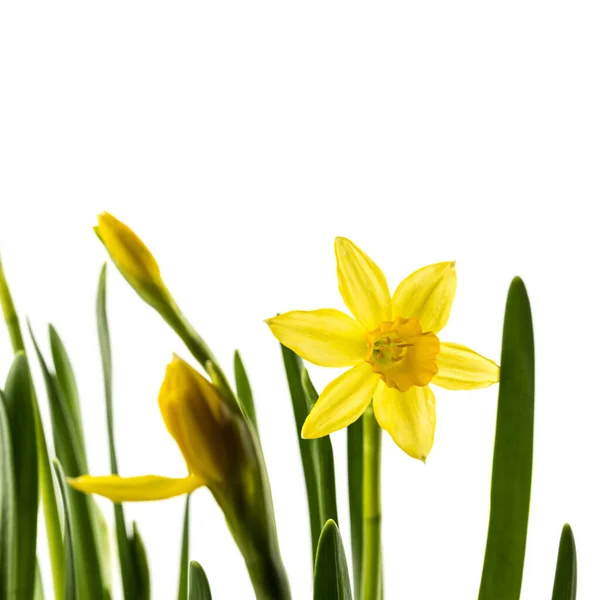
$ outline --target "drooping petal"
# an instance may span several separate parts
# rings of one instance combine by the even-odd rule
[[[370,403],[379,379],[373,372],[369,364],[362,363],[347,371],[327,385],[305,421],[302,431],[302,438],[316,438],[321,437],[348,426],[360,417]]]
[[[500,367],[493,361],[460,344],[442,342],[440,346],[440,352],[437,357],[438,372],[432,381],[435,385],[452,390],[462,390],[484,388],[498,382],[500,374]]]
[[[367,351],[365,332],[358,322],[342,312],[332,309],[323,309],[312,311],[292,311],[275,317],[266,321],[275,337],[285,346],[291,349],[303,358],[319,366],[332,367],[343,367],[355,365],[363,359]]]
[[[409,455],[414,458],[425,461],[433,445],[436,419],[435,402],[435,397],[430,387],[413,387],[405,392],[401,392],[394,388],[389,388],[382,381],[377,388],[373,401],[374,410],[376,418],[381,427],[391,435],[397,445]]]
[[[345,238],[337,237],[335,243],[339,289],[345,304],[356,318],[367,331],[373,330],[383,321],[391,321],[391,304],[390,293],[385,276],[379,267],[361,250],[352,242]]]
[[[124,478],[114,475],[94,477],[89,475],[85,475],[68,480],[69,485],[79,491],[90,494],[96,494],[109,499],[116,503],[136,501],[142,501],[161,500],[189,493],[204,484],[198,477],[191,475],[185,478],[170,478],[152,475]]]
[[[455,294],[457,281],[454,262],[443,262],[424,267],[414,272],[400,283],[393,296],[393,311],[394,317],[415,318],[419,321],[424,331],[432,331],[437,334],[447,323]]]

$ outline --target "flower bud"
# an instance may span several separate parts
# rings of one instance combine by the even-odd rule
[[[214,385],[178,356],[175,356],[167,368],[166,375],[159,394],[159,404],[163,419],[168,430],[177,443],[191,473],[204,480],[207,484],[223,482],[239,455],[241,447],[239,427],[236,426],[236,417],[231,412]]]

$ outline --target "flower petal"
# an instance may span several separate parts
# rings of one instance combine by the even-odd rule
[[[322,309],[313,311],[292,311],[275,317],[266,321],[275,337],[285,346],[291,349],[303,358],[319,366],[332,367],[343,367],[355,365],[362,360],[367,352],[367,348],[364,331],[358,322],[340,311],[332,309]]]
[[[446,389],[459,390],[485,388],[499,381],[500,367],[493,361],[480,355],[467,347],[459,344],[441,342],[440,351],[436,360],[438,367],[438,372],[431,382]]]
[[[69,485],[75,489],[84,493],[100,495],[117,503],[133,501],[140,501],[161,500],[189,493],[204,484],[198,477],[191,475],[185,478],[169,478],[151,475],[124,478],[114,475],[94,477],[89,475],[85,475],[72,479],[68,479]]]
[[[389,388],[382,381],[376,390],[373,401],[375,415],[381,427],[391,435],[397,445],[411,457],[425,461],[433,445],[436,419],[435,402],[435,397],[430,387],[413,387],[406,392],[401,392],[394,388]]]
[[[321,437],[348,426],[360,417],[370,403],[379,379],[373,372],[369,363],[362,363],[345,372],[326,386],[307,418],[302,429],[302,437],[311,439]]]
[[[383,321],[389,321],[391,317],[391,304],[389,288],[385,276],[379,267],[361,250],[352,242],[345,238],[337,237],[335,243],[335,249],[337,261],[337,272],[340,292],[346,305],[356,318],[367,331],[373,330]]]
[[[454,262],[443,262],[424,267],[414,272],[401,282],[395,292],[392,300],[394,317],[415,318],[419,321],[424,331],[432,331],[436,334],[447,324],[456,290],[456,271]]]

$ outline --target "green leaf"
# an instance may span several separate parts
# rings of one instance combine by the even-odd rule
[[[74,433],[77,439],[80,462],[83,470],[88,473],[88,465],[84,437],[79,396],[75,377],[71,362],[62,341],[54,327],[50,324],[49,329],[49,335],[52,357],[58,383],[64,399],[74,427]]]
[[[324,436],[313,441],[313,445],[316,456],[318,480],[318,489],[320,505],[320,522],[323,526],[330,519],[337,522],[338,518],[337,511],[336,491],[334,458],[331,441],[329,436]],[[304,367],[301,379],[304,393],[308,403],[308,410],[310,411],[318,399],[318,394],[312,383],[308,371]]]
[[[569,524],[565,524],[562,531],[559,548],[552,596],[552,600],[575,600],[577,587],[577,562],[575,541],[573,533]]]
[[[17,549],[17,587],[19,600],[32,600],[34,592],[34,580],[31,576],[35,569],[36,561],[37,522],[38,506],[38,477],[34,401],[28,362],[23,352],[19,351],[16,355],[5,385],[6,406],[10,424],[14,465],[18,544]]]
[[[208,580],[204,570],[203,569],[200,564],[195,561],[191,561],[189,567],[189,593],[188,600],[212,600],[211,592]]]
[[[107,597],[104,586],[103,565],[100,555],[96,525],[96,515],[92,498],[77,491],[69,489],[69,503],[71,514],[71,523],[75,562],[77,573],[78,596],[87,600],[103,600]],[[59,387],[56,377],[48,369],[30,327],[30,332],[42,370],[49,401],[55,447],[58,458],[68,477],[75,477],[85,474],[78,451],[78,440],[70,412]]]
[[[328,520],[323,529],[319,541],[315,565],[314,586],[314,600],[352,600],[349,574],[341,536],[334,520]]]
[[[72,525],[72,516],[70,502],[70,495],[65,482],[64,473],[59,460],[55,459],[54,464],[55,471],[59,484],[63,503],[64,521],[64,529],[65,533],[64,544],[65,570],[64,595],[65,600],[77,600],[78,595],[76,565],[76,551],[74,545]]]
[[[534,421],[534,343],[531,310],[525,286],[520,278],[514,278],[509,290],[506,307],[502,347],[501,367],[491,491],[490,516],[486,550],[479,595],[479,600],[518,600],[520,594],[526,543],[532,472]]]
[[[236,349],[234,356],[234,368],[237,396],[244,413],[253,426],[258,436],[258,427],[253,396],[249,380],[239,352]]]
[[[38,560],[36,559],[35,573],[34,594],[34,600],[44,600],[45,597],[42,578]]]
[[[190,494],[186,498],[184,516],[180,565],[180,573],[178,595],[178,600],[186,600],[188,592],[188,574],[189,552],[189,523],[190,501]]]
[[[13,447],[11,431],[11,425],[4,395],[0,391],[0,575],[0,598],[14,598],[18,585],[17,555],[18,549],[18,533],[17,529],[18,517],[16,499],[16,479],[14,469]]]
[[[147,557],[147,555],[143,541],[139,533],[135,520],[133,523],[133,533],[130,539],[130,553],[132,560],[133,573],[135,582],[135,588],[137,592],[136,600],[150,600],[151,595],[150,574]]]
[[[106,262],[102,267],[99,279],[96,302],[96,312],[97,326],[101,357],[104,385],[106,414],[111,471],[112,474],[118,474],[118,468],[115,443],[113,407],[112,376],[112,357],[110,335],[108,324],[106,302]],[[125,600],[137,600],[142,592],[137,590],[130,540],[127,532],[127,528],[123,505],[114,503],[115,526],[123,591]]]
[[[45,435],[40,415],[33,382],[31,382],[35,425],[35,432],[39,478],[39,489],[43,504],[48,546],[52,570],[55,598],[63,598],[64,570],[64,554],[61,521],[53,478],[53,472],[50,465]],[[0,262],[0,302],[15,353],[25,350],[19,321],[4,273]]]
[[[282,354],[291,397],[296,425],[297,437],[300,449],[308,500],[313,554],[313,561],[316,556],[317,546],[322,527],[318,475],[318,467],[314,440],[306,440],[301,438],[301,430],[309,411],[309,404],[302,385],[302,373],[304,369],[302,359],[290,349],[281,345]]]
[[[363,509],[363,416],[347,427],[347,448],[348,484],[352,555],[353,580],[355,595],[360,593],[362,582]]]

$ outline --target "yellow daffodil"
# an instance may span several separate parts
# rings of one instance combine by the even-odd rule
[[[152,475],[124,478],[114,475],[99,477],[86,475],[70,480],[70,485],[79,491],[101,495],[115,502],[158,500],[189,493],[203,485],[211,486],[223,482],[226,478],[240,445],[233,416],[213,385],[182,359],[175,356],[167,368],[166,375],[159,394],[159,405],[164,422],[169,432],[177,443],[190,473],[185,478],[170,478]]]
[[[430,383],[452,390],[484,388],[499,381],[499,368],[494,362],[459,344],[440,342],[438,335],[448,320],[456,289],[455,262],[438,263],[421,268],[402,281],[392,296],[383,272],[367,255],[348,239],[338,237],[335,242],[339,288],[342,298],[355,319],[335,309],[287,312],[266,321],[281,343],[312,363],[327,367],[351,367],[347,371],[327,385],[304,423],[301,435],[305,438],[318,438],[348,426],[362,415],[372,400],[374,412],[379,425],[389,433],[399,447],[412,457],[425,460],[432,447],[436,420],[435,399]]]

